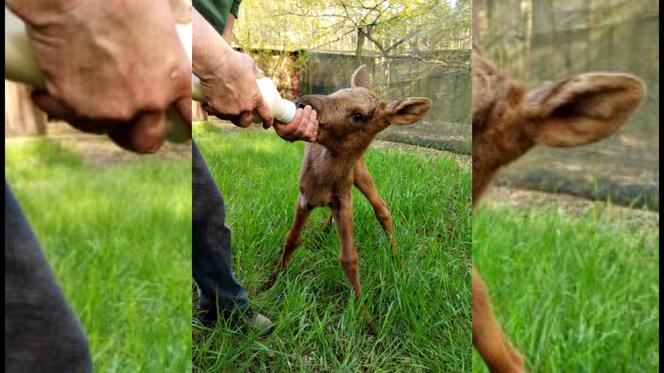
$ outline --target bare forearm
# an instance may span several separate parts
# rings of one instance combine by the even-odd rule
[[[193,11],[192,48],[192,70],[195,75],[202,79],[212,76],[223,66],[225,61],[232,50],[229,43],[194,9]]]
[[[224,39],[230,45],[232,42],[232,31],[234,23],[235,17],[233,14],[229,14],[227,20],[224,30],[223,35],[222,35]]]

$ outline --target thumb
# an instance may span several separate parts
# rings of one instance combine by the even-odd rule
[[[185,97],[175,102],[175,106],[183,122],[184,123],[189,125],[189,129],[191,130],[192,114],[192,104],[191,97]]]
[[[120,124],[111,129],[108,134],[111,139],[124,149],[140,153],[152,153],[158,150],[163,143],[166,132],[165,114],[162,110],[158,112],[144,113],[139,114],[129,123]]]
[[[255,110],[258,115],[262,121],[264,129],[268,129],[272,126],[274,121],[272,111],[265,101],[262,96],[259,96],[259,100],[258,105]]]

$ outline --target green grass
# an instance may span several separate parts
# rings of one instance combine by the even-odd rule
[[[274,334],[264,338],[244,333],[223,323],[212,330],[199,330],[194,339],[194,369],[204,371],[316,371],[367,372],[470,371],[472,357],[470,319],[470,269],[471,251],[470,171],[459,167],[452,157],[444,153],[434,156],[430,153],[372,147],[366,159],[379,191],[391,210],[404,267],[400,268],[391,257],[389,242],[366,200],[358,191],[354,192],[354,237],[360,259],[360,276],[367,313],[354,303],[351,291],[338,263],[339,245],[334,227],[327,235],[320,234],[329,210],[316,209],[305,228],[303,242],[286,271],[270,290],[258,292],[271,274],[293,216],[298,190],[299,170],[304,144],[283,142],[271,131],[241,131],[222,133],[212,126],[196,125],[194,136],[225,198],[229,224],[233,231],[235,274],[248,290],[254,308],[276,322]]]
[[[474,218],[473,233],[473,259],[489,286],[498,315],[507,333],[526,359],[532,372],[657,372],[659,367],[659,269],[658,265],[659,233],[654,225],[626,219],[606,204],[597,204],[577,216],[551,208],[539,209],[496,207],[482,208]],[[473,366],[475,372],[486,371],[478,355],[474,353]]]
[[[191,252],[191,163],[189,159],[161,161],[154,155],[136,163],[96,166],[83,162],[81,155],[66,149],[49,139],[6,142],[5,172],[12,188],[45,251],[68,300],[81,319],[87,332],[97,372],[191,372],[191,301],[190,290]]]

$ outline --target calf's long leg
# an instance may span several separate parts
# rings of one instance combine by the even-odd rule
[[[358,162],[354,169],[354,185],[358,188],[371,204],[377,218],[390,240],[393,257],[398,257],[398,252],[396,239],[393,231],[393,225],[391,215],[385,203],[380,196],[374,184],[363,157]]]
[[[302,239],[301,237],[304,226],[311,213],[312,209],[307,207],[305,202],[301,195],[300,195],[297,202],[295,215],[293,223],[286,237],[283,251],[277,266],[279,270],[285,269],[294,252],[301,243]]]
[[[349,196],[341,200],[338,206],[333,206],[332,209],[336,224],[341,246],[339,261],[344,273],[350,284],[358,300],[361,294],[361,287],[359,278],[358,261],[358,255],[353,241],[352,228],[353,221],[352,214],[352,194],[349,193]]]
[[[511,345],[507,340],[504,335],[493,312],[490,299],[487,288],[473,265],[472,274],[472,330],[473,344],[489,368],[492,373],[523,373],[528,372],[520,355]]]

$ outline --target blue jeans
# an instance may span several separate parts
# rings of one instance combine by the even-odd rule
[[[39,245],[7,183],[5,181],[5,372],[92,372],[92,363],[86,337],[78,319],[67,303],[57,284],[54,276]]]
[[[225,210],[223,198],[213,179],[203,158],[194,141],[192,141],[192,246],[192,273],[199,290],[199,305],[203,311],[229,315],[234,309],[248,310],[249,306],[247,293],[241,284],[236,280],[232,271],[232,258],[231,231],[225,224]]]

